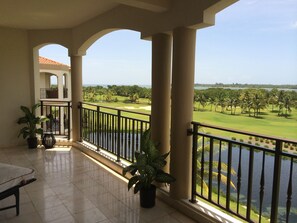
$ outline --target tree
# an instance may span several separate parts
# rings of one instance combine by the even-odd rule
[[[138,93],[133,93],[129,95],[130,102],[133,103],[139,103],[139,97]]]
[[[252,106],[253,111],[254,109],[254,117],[258,117],[260,114],[260,110],[265,108],[266,106],[266,101],[265,101],[263,93],[258,89],[257,89],[253,91]]]
[[[278,98],[278,90],[275,88],[274,88],[269,92],[268,96],[269,94],[268,99],[268,104],[271,105],[271,111],[274,111],[274,106],[277,106]]]

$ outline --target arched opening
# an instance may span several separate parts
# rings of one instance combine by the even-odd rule
[[[141,33],[129,30],[118,30],[107,34],[96,41],[88,48],[86,56],[83,59],[83,71],[84,101],[99,103],[114,107],[127,108],[135,109],[133,103],[129,105],[127,104],[131,99],[133,94],[137,94],[139,99],[132,101],[142,103],[145,105],[138,107],[147,107],[150,96],[151,76],[151,43],[152,42],[140,39],[140,34]]]
[[[67,92],[70,92],[70,67],[69,65],[70,63],[67,50],[66,48],[60,45],[56,44],[51,44],[43,47],[39,49],[39,74],[40,72],[39,78],[39,82],[36,86],[40,85],[40,99],[57,99],[59,100],[70,99],[70,94]]]

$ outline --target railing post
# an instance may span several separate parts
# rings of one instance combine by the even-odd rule
[[[232,163],[232,144],[230,141],[228,144],[228,149],[227,166],[227,181],[226,198],[226,210],[229,211],[230,209],[230,198],[231,182],[231,171],[232,171],[231,167]],[[210,189],[209,191],[211,191]]]
[[[41,116],[43,116],[43,101],[40,101],[41,112]],[[41,126],[42,130],[44,126],[43,122],[42,121]]]
[[[83,107],[82,106],[82,102],[79,102],[78,109],[79,109],[80,121],[80,142],[82,142],[83,138],[83,119],[82,121],[83,117],[82,113]]]
[[[282,148],[282,141],[277,139],[276,142],[275,153],[274,166],[273,183],[272,194],[271,211],[270,222],[277,222],[278,214],[279,195],[280,185],[281,166],[282,156],[281,158]]]
[[[71,130],[70,122],[71,124],[70,120],[71,116],[70,117],[71,107],[70,101],[67,102],[68,111],[67,115],[68,115],[67,119],[69,120],[67,120],[68,132],[67,139],[70,140],[70,128]],[[65,130],[65,125],[64,128]],[[81,129],[81,126],[80,127]]]
[[[120,149],[121,142],[120,138],[121,126],[121,112],[119,109],[117,112],[118,123],[117,124],[117,162],[120,162],[120,151],[121,147]]]
[[[97,133],[96,135],[97,139],[97,151],[99,151],[100,150],[99,141],[100,134],[98,133],[100,133],[99,130],[100,114],[100,108],[101,107],[97,106],[97,121],[96,119]]]
[[[198,126],[197,124],[193,124],[193,129],[192,136],[193,140],[192,147],[192,187],[191,198],[190,202],[195,203],[196,203],[196,185],[197,181],[196,177],[197,173],[197,154],[198,130]]]

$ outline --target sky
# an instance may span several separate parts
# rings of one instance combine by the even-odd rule
[[[206,84],[224,83],[229,84],[233,83],[248,84],[297,84],[297,0],[240,0],[217,14],[214,26],[198,30],[196,36],[195,83]],[[151,41],[140,40],[140,33],[128,30],[120,30],[108,34],[99,39],[87,50],[87,54],[83,58],[83,84],[108,85],[151,85]],[[39,50],[39,55],[70,65],[67,49],[58,45],[48,45]]]

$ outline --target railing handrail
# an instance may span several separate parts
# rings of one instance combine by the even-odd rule
[[[46,102],[47,104],[47,102],[52,104],[50,105],[55,105],[52,103],[57,103],[58,106],[60,102],[61,103],[66,103],[70,102],[70,103],[73,101],[69,100],[57,100],[53,99],[51,100],[45,99],[40,99],[40,101],[44,102],[42,103]]]
[[[123,109],[119,109],[107,106],[103,106],[93,103],[86,102],[82,102],[82,104],[93,106],[102,108],[109,109],[111,110],[124,112],[131,113],[135,114],[142,115],[150,117],[152,115],[145,113],[141,112],[137,112]]]
[[[226,131],[234,133],[246,135],[263,138],[273,140],[278,140],[282,141],[286,143],[293,143],[297,144],[297,140],[292,139],[288,139],[279,137],[265,135],[247,131],[237,130],[230,128],[223,127],[215,125],[207,124],[199,122],[192,121],[191,123],[196,125],[219,130]]]

